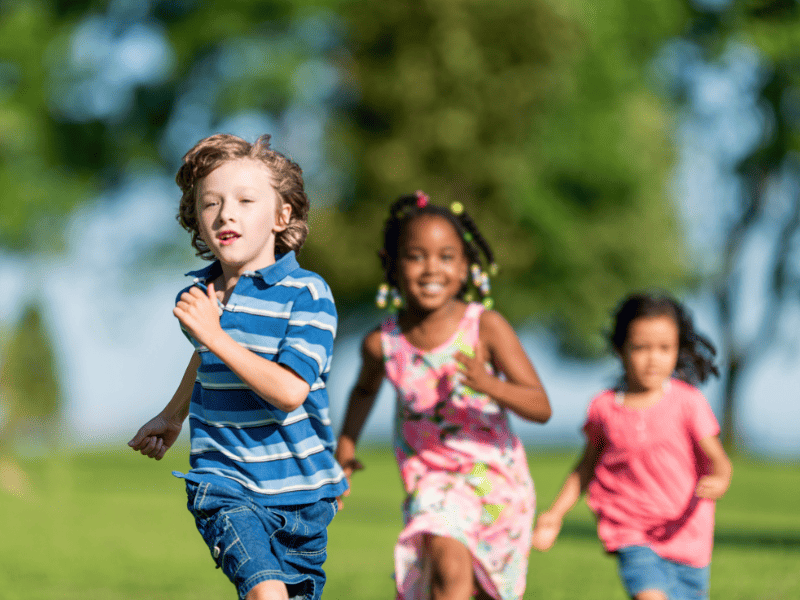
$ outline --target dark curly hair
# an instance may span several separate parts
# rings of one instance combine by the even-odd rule
[[[270,135],[261,135],[254,144],[236,136],[226,134],[217,134],[203,139],[187,152],[176,176],[176,182],[182,193],[177,219],[183,228],[191,233],[191,242],[198,255],[210,261],[215,257],[200,237],[196,206],[198,182],[222,164],[229,161],[247,158],[263,163],[271,172],[274,186],[281,204],[279,211],[284,202],[291,206],[291,217],[286,229],[276,234],[275,249],[278,255],[292,250],[299,252],[308,234],[308,219],[309,201],[304,189],[302,170],[296,163],[282,154],[270,148]]]
[[[378,252],[385,275],[386,282],[392,286],[399,287],[397,276],[398,256],[403,236],[409,224],[417,218],[426,215],[438,216],[449,222],[462,242],[465,255],[469,265],[477,265],[481,270],[494,265],[494,255],[490,246],[462,205],[456,203],[459,209],[455,212],[451,209],[431,204],[422,192],[417,193],[401,196],[389,207],[389,216],[384,224],[382,249]],[[470,286],[469,278],[459,292],[459,298],[464,300]],[[486,261],[481,259],[482,254]]]
[[[693,385],[706,381],[711,375],[719,376],[719,371],[713,360],[717,351],[708,338],[696,332],[691,316],[686,307],[667,294],[634,293],[625,298],[615,310],[613,329],[608,338],[613,348],[620,354],[627,338],[630,325],[635,319],[665,316],[671,317],[678,327],[679,335],[679,348],[678,359],[674,375],[678,379]]]

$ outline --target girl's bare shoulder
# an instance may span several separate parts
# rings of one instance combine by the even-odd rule
[[[369,358],[375,360],[382,360],[383,355],[381,335],[381,327],[376,327],[376,328],[367,333],[362,342],[362,354],[365,358]]]

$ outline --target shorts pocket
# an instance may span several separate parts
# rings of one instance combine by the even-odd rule
[[[336,500],[323,499],[313,505],[309,505],[303,511],[296,513],[297,522],[295,528],[290,537],[286,542],[287,554],[292,555],[302,555],[312,560],[325,562],[327,547],[327,528],[337,512],[337,504]]]
[[[240,569],[250,558],[230,515],[238,511],[234,511],[218,514],[214,520],[213,526],[209,529],[206,541],[211,551],[212,557],[219,568],[231,579],[237,574]]]

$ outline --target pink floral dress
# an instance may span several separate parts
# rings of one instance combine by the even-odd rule
[[[482,304],[470,303],[453,338],[432,351],[421,351],[410,344],[399,329],[396,318],[391,317],[382,324],[381,335],[387,376],[397,390],[397,408],[395,422],[395,452],[407,496],[403,508],[405,526],[395,547],[395,572],[398,600],[420,600],[430,598],[430,584],[424,549],[425,533],[449,537],[464,543],[473,555],[473,569],[482,588],[498,600],[522,599],[525,587],[530,540],[535,507],[535,495],[523,446],[510,430],[506,411],[486,395],[475,392],[456,380],[457,365],[454,355],[458,350],[470,355],[477,344]]]

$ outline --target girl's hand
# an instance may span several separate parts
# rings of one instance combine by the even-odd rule
[[[533,548],[541,552],[546,552],[553,546],[560,532],[562,525],[562,519],[548,510],[547,511],[539,515],[534,528],[531,545]]]
[[[344,472],[348,482],[348,488],[341,496],[337,497],[337,501],[339,510],[343,509],[343,498],[349,496],[351,492],[352,480],[352,474],[356,471],[363,470],[364,466],[358,459],[354,458],[339,464]]]
[[[730,478],[723,475],[710,474],[700,478],[696,487],[695,495],[700,498],[704,498],[713,500],[717,500],[723,496],[727,490],[729,484]]]
[[[480,341],[471,355],[467,354],[463,351],[458,351],[454,357],[459,364],[458,371],[458,375],[461,383],[475,391],[484,394],[488,394],[494,377],[487,371],[483,347]]]
[[[209,283],[206,292],[194,285],[189,291],[183,293],[175,307],[173,313],[190,334],[199,342],[205,346],[209,346],[209,341],[215,336],[223,332],[220,323],[218,303],[213,283]]]
[[[348,436],[342,435],[339,439],[334,457],[340,465],[347,479],[348,484],[348,488],[342,495],[337,498],[338,505],[340,510],[343,508],[343,498],[350,495],[350,488],[352,484],[352,474],[356,471],[363,470],[364,466],[355,456],[355,444]]]

